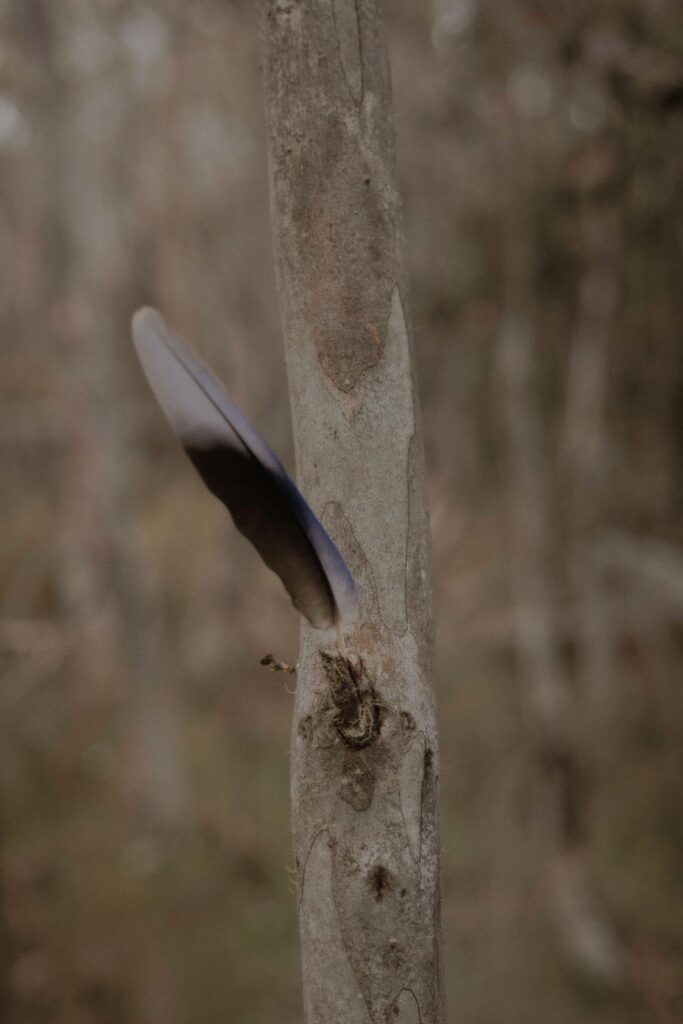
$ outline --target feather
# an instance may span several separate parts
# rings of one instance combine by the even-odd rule
[[[158,312],[144,307],[133,317],[133,335],[135,346],[150,386],[183,447],[210,491],[227,507],[238,529],[252,542],[268,567],[280,577],[296,608],[314,627],[325,628],[352,620],[357,612],[357,590],[350,572],[336,546],[271,449],[226,392],[220,382],[167,326]]]

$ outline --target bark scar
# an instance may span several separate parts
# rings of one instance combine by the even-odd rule
[[[353,945],[347,942],[337,901],[338,873],[335,854],[335,844],[327,827],[323,827],[316,834],[310,846],[304,867],[304,872],[310,859],[314,861],[309,869],[311,880],[308,894],[302,877],[301,895],[305,905],[300,904],[300,917],[304,947],[304,985],[306,986],[307,949],[316,948],[323,972],[332,972],[351,1008],[348,1017],[350,1024],[370,1024],[375,1021],[368,996],[358,970],[357,955]],[[324,986],[315,982],[308,989],[314,1004],[310,1019],[325,1020],[330,1018],[331,1003]],[[306,906],[305,900],[312,901],[310,906]],[[327,839],[321,837],[327,832]]]
[[[399,788],[401,812],[411,855],[415,863],[420,863],[422,836],[422,802],[423,780],[425,771],[426,741],[424,733],[420,731],[415,737],[403,757],[399,767]]]
[[[345,755],[338,795],[357,811],[363,811],[368,810],[372,803],[376,780],[375,773],[370,763],[358,752],[348,750]]]
[[[311,843],[300,870],[300,882],[298,903],[300,908],[303,901],[305,881],[306,868],[314,848],[319,838],[325,833],[327,833],[329,846],[329,828],[323,827],[317,831]]]
[[[360,657],[347,658],[335,651],[327,651],[323,649],[319,653],[327,683],[329,695],[333,708],[333,723],[339,735],[346,744],[354,749],[359,750],[370,745],[380,733],[380,705],[363,661]]]
[[[399,1024],[422,1024],[422,1019],[418,1001],[412,988],[404,987],[398,994],[393,1001],[392,1006],[392,1019]]]
[[[352,523],[340,502],[332,500],[327,502],[322,510],[321,519],[352,568],[359,587],[361,598],[361,618],[378,619],[386,626],[381,615],[377,584],[373,570],[363,548],[358,539]]]

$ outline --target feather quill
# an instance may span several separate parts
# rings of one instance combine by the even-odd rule
[[[227,393],[220,382],[170,329],[157,311],[144,307],[133,317],[133,339],[141,364],[154,394],[186,452],[210,491],[227,507],[238,529],[251,541],[268,567],[280,577],[295,607],[316,628],[336,627],[340,636],[340,624],[353,620],[357,612],[357,590],[350,572],[336,546],[272,450]]]

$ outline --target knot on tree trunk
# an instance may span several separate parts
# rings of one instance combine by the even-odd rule
[[[340,652],[321,650],[320,656],[333,709],[333,724],[339,735],[346,744],[355,749],[361,749],[371,744],[379,734],[380,726],[380,705],[362,660],[360,657],[344,657]]]

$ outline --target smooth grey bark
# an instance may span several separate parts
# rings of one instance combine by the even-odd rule
[[[292,737],[292,800],[306,1023],[443,1022],[441,983],[437,738],[431,679],[433,653],[429,533],[422,445],[408,326],[386,42],[375,0],[262,0],[262,24],[276,264],[293,414],[299,482],[349,562],[360,588],[361,610],[357,625],[345,635],[356,686],[334,651],[335,637],[303,626]],[[367,731],[357,728],[368,708],[375,714]]]

